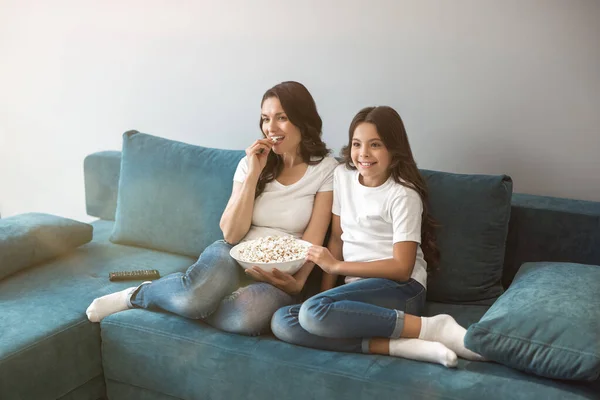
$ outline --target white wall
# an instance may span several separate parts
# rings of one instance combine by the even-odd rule
[[[348,123],[357,110],[366,105],[389,104],[403,115],[419,167],[465,173],[505,173],[514,177],[515,191],[600,201],[600,1],[590,0],[439,0],[177,1],[0,0],[0,212],[5,216],[30,211],[48,212],[85,220],[82,162],[85,155],[95,151],[120,148],[122,132],[132,129],[210,147],[245,148],[259,133],[257,125],[260,98],[267,88],[283,80],[301,80],[313,94],[323,118],[325,140],[337,152],[346,140]]]

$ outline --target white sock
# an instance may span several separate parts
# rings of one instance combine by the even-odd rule
[[[86,315],[91,322],[99,322],[104,318],[112,314],[129,309],[129,298],[132,292],[139,287],[131,287],[121,291],[106,295],[95,299],[86,310]]]
[[[427,341],[419,339],[401,339],[390,339],[389,344],[389,351],[390,355],[419,361],[423,361],[440,364],[450,368],[456,367],[457,363],[457,355],[441,343],[437,342]]]
[[[445,314],[442,314],[431,317],[421,317],[422,323],[421,331],[419,335],[419,339],[442,343],[447,347],[453,351],[460,357],[470,360],[479,361],[486,361],[483,357],[465,348],[464,343],[464,338],[466,333],[466,329],[459,325],[450,315]]]

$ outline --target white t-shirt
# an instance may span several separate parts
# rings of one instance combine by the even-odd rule
[[[317,192],[333,191],[333,171],[340,164],[334,157],[326,156],[319,164],[309,165],[303,177],[293,184],[286,186],[274,180],[266,184],[264,191],[255,200],[250,229],[242,241],[250,240],[265,236],[280,236],[291,235],[300,238],[306,229],[311,218],[315,196]],[[239,163],[234,176],[234,181],[242,183],[245,179],[248,171],[248,160],[245,156]]]
[[[342,164],[334,170],[334,187],[332,212],[340,217],[342,231],[343,249],[344,260],[350,262],[365,262],[393,258],[393,247],[394,243],[405,241],[418,242],[416,261],[411,277],[426,287],[427,275],[426,264],[421,247],[421,226],[423,207],[421,198],[417,192],[398,183],[391,177],[383,184],[377,187],[365,187],[359,181],[359,172],[355,170],[349,170]],[[360,278],[352,277],[346,277],[346,282],[350,282]]]

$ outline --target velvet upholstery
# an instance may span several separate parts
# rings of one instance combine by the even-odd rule
[[[330,352],[296,346],[276,340],[273,336],[249,337],[221,332],[201,322],[180,318],[170,314],[136,309],[112,315],[102,322],[102,354],[108,392],[112,400],[123,400],[132,398],[151,399],[209,399],[213,400],[240,399],[256,400],[269,399],[302,399],[343,400],[382,398],[405,399],[558,399],[591,399],[599,385],[587,384],[570,384],[529,375],[496,363],[467,362],[461,359],[456,370],[438,365],[385,356]]]
[[[133,131],[123,134],[123,149],[115,225],[111,240],[116,243],[132,245],[196,257],[210,244],[223,237],[218,222],[231,194],[235,169],[244,152],[240,151],[213,149],[178,142]]]
[[[40,213],[28,213],[0,219],[0,280],[5,277],[21,270],[28,268],[66,253],[79,246],[88,242],[92,239],[92,233],[93,229],[91,225],[81,222],[57,216]]]
[[[501,281],[507,232],[510,213],[510,205],[512,190],[512,180],[507,176],[453,174],[449,173],[423,170],[422,173],[427,181],[432,215],[440,226],[437,230],[437,243],[441,253],[439,268],[435,273],[429,274],[427,300],[449,303],[481,304],[490,305],[503,291]]]
[[[508,287],[522,264],[526,262],[544,261],[571,262],[585,264],[600,264],[600,202],[596,202],[523,194],[514,194],[512,200],[512,209],[507,241],[505,263],[503,273],[503,281],[504,287]]]
[[[565,263],[539,262],[525,264],[519,271],[509,289],[496,301],[479,322],[470,326],[465,341],[466,346],[486,358],[526,372],[555,379],[596,380],[600,375],[600,266]]]
[[[134,247],[117,245],[107,241],[114,223],[105,221],[95,221],[94,226],[94,240],[58,258],[14,274],[0,281],[0,400],[58,399],[62,397],[71,400],[95,400],[104,395],[104,385],[92,382],[98,379],[103,383],[103,371],[100,350],[100,326],[87,321],[85,310],[94,298],[134,285],[140,282],[109,282],[108,277],[109,271],[154,268],[164,275],[172,272],[185,270],[194,260],[188,257]]]

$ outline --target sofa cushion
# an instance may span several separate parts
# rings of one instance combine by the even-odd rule
[[[392,357],[324,351],[296,346],[276,340],[272,336],[250,337],[221,332],[201,322],[185,319],[171,314],[135,309],[111,315],[102,321],[102,357],[108,392],[111,400],[128,400],[132,398],[220,399],[320,399],[324,400],[385,399],[520,399],[592,399],[597,388],[592,385],[575,385],[529,375],[496,363],[471,362],[460,360],[457,369],[448,369],[439,365]]]
[[[59,258],[14,274],[0,281],[0,399],[22,400],[37,399],[98,399],[104,396],[100,347],[100,326],[87,321],[85,310],[94,298],[134,285],[139,282],[109,282],[108,277],[109,271],[156,268],[163,275],[178,271],[185,271],[194,260],[185,256],[177,255],[146,249],[113,244],[107,239],[113,227],[113,222],[97,221],[92,224],[94,228],[94,239],[89,243],[79,247]]]
[[[559,379],[588,380],[598,379],[600,372],[600,266],[575,264],[542,262],[524,264],[519,271],[509,289],[501,296],[480,321],[469,328],[465,341],[467,347],[487,358],[517,369],[542,376]]]
[[[239,151],[214,149],[196,146],[140,133],[136,131],[128,131],[123,136],[123,147],[115,225],[111,240],[116,243],[133,245],[197,257],[209,244],[223,237],[218,223],[231,193],[234,171],[245,152]]]
[[[21,270],[51,259],[66,253],[79,246],[89,242],[92,238],[93,229],[91,225],[54,215],[39,213],[28,213],[0,219],[0,280],[5,277]]]
[[[430,197],[431,213],[440,226],[437,231],[437,241],[441,254],[441,261],[436,272],[429,275],[428,290],[428,300],[449,303],[475,303],[491,305],[503,291],[501,282],[505,248],[511,204],[512,182],[508,176],[476,175],[468,175],[422,170],[421,172],[427,181]]]

